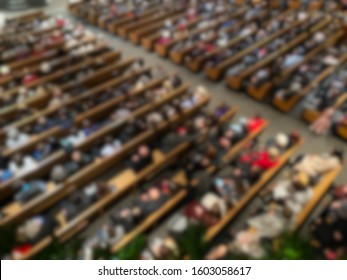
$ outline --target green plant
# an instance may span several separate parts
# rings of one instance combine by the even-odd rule
[[[9,253],[10,253],[13,246],[16,242],[15,231],[15,227],[13,226],[9,226],[2,229],[1,228],[0,243],[0,258]]]
[[[139,235],[129,244],[119,251],[117,255],[119,260],[138,260],[141,253],[146,247],[147,246],[146,237],[143,235]]]
[[[264,259],[277,260],[309,260],[314,259],[314,255],[312,247],[308,241],[300,237],[296,234],[288,233],[290,232],[286,232],[274,240],[271,244],[264,245],[264,249],[265,249],[267,253]]]
[[[47,248],[36,256],[36,259],[43,260],[70,260],[77,259],[78,257],[78,252],[81,247],[82,243],[82,240],[77,239],[79,240],[74,240],[70,242],[67,244],[61,244],[58,240],[54,240]]]
[[[186,231],[177,240],[181,253],[182,256],[189,256],[189,258],[195,260],[199,260],[204,259],[205,256],[208,251],[209,247],[209,246],[205,241],[204,243],[204,238],[206,230],[206,228],[200,225],[190,225]]]

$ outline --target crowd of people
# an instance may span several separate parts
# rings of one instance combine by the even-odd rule
[[[178,209],[178,217],[167,225],[164,237],[154,236],[139,257],[143,259],[174,259],[182,257],[177,239],[185,234],[190,226],[201,226],[207,232],[222,223],[229,224],[233,218],[228,214],[258,195],[260,185],[266,188],[271,178],[265,177],[285,165],[289,157],[283,157],[302,141],[299,132],[279,133],[264,142],[258,142],[258,136],[268,123],[260,115],[231,121],[233,108],[224,102],[214,110],[202,110],[212,95],[202,85],[192,90],[178,73],[169,73],[160,65],[148,67],[142,58],[121,58],[120,52],[112,49],[102,37],[94,35],[80,24],[75,24],[62,17],[50,17],[43,14],[27,22],[9,21],[4,32],[0,36],[0,227],[15,225],[12,235],[15,240],[7,252],[0,250],[2,258],[11,259],[31,258],[53,242],[72,239],[98,216],[96,229],[84,237],[77,258],[94,259],[96,249],[113,251],[126,235],[138,229],[149,219],[148,231],[157,225],[148,218],[163,210],[160,219]],[[326,18],[324,12],[311,13],[300,11],[268,10],[265,2],[258,5],[246,0],[243,6],[231,1],[137,1],[91,0],[78,7],[75,13],[82,17],[93,18],[103,25],[124,22],[131,25],[147,14],[158,12],[158,5],[162,5],[155,44],[165,46],[172,51],[183,51],[186,65],[202,57],[200,68],[216,68],[245,49],[247,53],[236,63],[225,64],[227,77],[239,76],[252,66],[267,59]],[[213,248],[206,254],[205,259],[222,259],[231,254],[262,258],[265,254],[262,245],[276,238],[289,228],[296,228],[297,217],[311,200],[318,184],[326,174],[342,166],[343,152],[336,149],[328,154],[302,156],[292,162],[261,199],[263,205],[246,220],[245,226],[237,232],[225,232],[226,241],[213,243]],[[306,62],[305,57],[340,30],[340,19],[336,19],[291,48],[248,76],[241,85],[258,87],[275,78],[278,73],[300,65],[289,79],[276,84],[272,97],[287,99],[297,94],[325,69],[339,64],[346,47],[340,41]],[[344,92],[346,74],[342,66],[309,92],[306,107],[322,113],[311,127],[315,133],[324,134],[340,125],[347,124],[347,104]],[[336,200],[310,228],[315,238],[314,246],[326,258],[339,258],[345,251],[345,186],[334,189]],[[254,44],[280,33],[272,39],[249,52]],[[167,209],[163,206],[179,195],[174,207]],[[117,205],[104,216],[99,214],[113,204]],[[135,195],[122,200],[123,196],[136,188]],[[225,233],[224,226],[215,235]]]

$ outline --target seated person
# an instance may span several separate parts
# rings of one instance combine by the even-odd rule
[[[137,172],[141,171],[144,168],[151,164],[153,160],[152,156],[152,152],[149,146],[145,145],[141,145],[135,154],[131,156],[130,163],[130,167],[134,169]]]

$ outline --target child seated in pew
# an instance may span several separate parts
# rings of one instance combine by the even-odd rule
[[[344,258],[347,253],[347,245],[346,241],[347,235],[347,185],[343,185],[337,187],[332,190],[333,200],[324,212],[310,224],[310,232],[312,236],[312,244],[318,252],[321,257],[325,259],[335,259]]]
[[[305,206],[312,196],[314,191],[314,186],[318,183],[320,178],[328,171],[333,169],[341,165],[341,152],[336,150],[329,154],[303,156],[292,162],[290,168],[271,186],[270,193],[263,197],[263,205],[260,209],[256,209],[251,217],[248,218],[246,226],[238,232],[231,232],[232,241],[215,246],[207,256],[208,260],[215,257],[223,258],[229,253],[236,255],[243,255],[257,259],[265,256],[265,252],[262,244],[275,238],[285,231],[292,228],[295,224],[295,220],[297,215]]]

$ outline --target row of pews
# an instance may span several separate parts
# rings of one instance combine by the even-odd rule
[[[322,85],[326,79],[336,71],[344,61],[345,37],[345,28],[340,12],[323,12],[324,1],[311,1],[306,9],[302,11],[300,1],[290,1],[285,9],[275,1],[268,3],[272,9],[262,3],[256,5],[250,1],[236,1],[232,4],[220,2],[206,1],[196,6],[187,4],[184,8],[178,3],[162,7],[159,2],[153,1],[143,2],[142,6],[136,8],[130,5],[120,11],[115,10],[104,4],[97,2],[80,1],[70,5],[69,8],[72,14],[117,36],[128,39],[134,43],[142,46],[149,51],[155,51],[159,56],[168,58],[175,63],[183,65],[195,73],[203,72],[207,78],[213,81],[224,79],[229,89],[245,92],[255,100],[269,103],[280,111],[288,113],[299,110],[299,114],[304,121],[310,123],[318,118],[325,111],[315,112],[302,105],[314,95],[313,90]],[[346,116],[344,119],[333,125],[333,133],[346,140]],[[313,77],[300,79],[299,75],[306,74],[316,63],[321,65]],[[300,88],[292,89],[290,81],[300,80]],[[333,54],[337,61],[333,63],[324,61]],[[292,57],[293,61],[287,63]],[[116,4],[110,4],[112,8]]]
[[[258,116],[252,117],[242,124],[244,133],[240,139],[224,139],[236,132],[230,128],[238,106],[221,106],[214,114],[205,109],[212,95],[202,88],[193,89],[178,76],[147,65],[140,58],[124,58],[120,51],[114,50],[102,39],[85,30],[81,25],[74,25],[66,19],[43,15],[27,16],[11,20],[12,32],[1,33],[0,47],[10,51],[14,45],[23,46],[10,55],[1,57],[5,71],[0,80],[2,85],[0,114],[2,120],[0,133],[1,153],[0,212],[0,227],[3,233],[10,228],[13,241],[5,253],[1,247],[2,258],[21,259],[34,259],[55,243],[63,244],[89,231],[94,222],[109,218],[109,213],[115,206],[148,190],[146,186],[155,184],[164,177],[174,186],[165,193],[165,201],[156,209],[146,214],[118,239],[108,245],[110,251],[116,253],[129,244],[140,234],[150,232],[191,198],[204,182],[190,174],[187,160],[193,151],[208,144],[214,155],[214,159],[203,166],[203,171],[212,176],[235,161],[246,148],[258,149],[252,145],[269,123]],[[304,140],[299,138],[279,154],[275,155],[276,165],[261,173],[259,178],[233,207],[229,208],[223,217],[209,229],[206,235],[206,241],[211,241],[267,186],[270,181],[286,164]],[[148,150],[146,164],[136,168],[138,161],[137,152],[143,155],[146,146]],[[306,219],[319,202],[320,196],[309,203]],[[322,194],[330,187],[338,171],[326,183]],[[21,26],[25,26],[25,34],[14,36]],[[81,196],[91,198],[81,202]],[[108,153],[102,153],[106,146]],[[72,206],[78,207],[70,212]],[[223,145],[218,142],[223,138]]]

